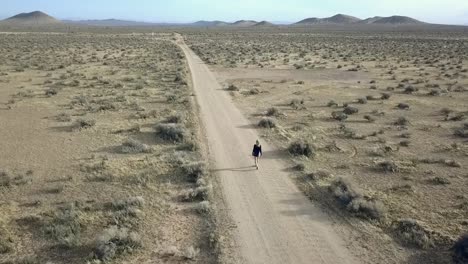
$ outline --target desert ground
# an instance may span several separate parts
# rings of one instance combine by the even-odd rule
[[[242,29],[66,27],[59,25],[54,27],[0,28],[0,38],[0,263],[391,263],[465,263],[468,226],[468,148],[466,139],[468,134],[468,33],[464,28],[416,27],[369,27],[259,28]],[[251,148],[258,138],[264,151],[258,171],[253,166]]]
[[[82,34],[67,35],[57,34],[4,34],[0,38],[1,61],[0,72],[0,211],[0,263],[177,263],[189,260],[196,263],[213,263],[217,258],[212,244],[214,226],[210,216],[211,205],[207,200],[211,189],[203,146],[199,144],[200,130],[196,106],[191,97],[191,80],[183,53],[172,41],[169,34],[147,37],[143,36]]]
[[[266,146],[273,145],[280,149],[279,153],[265,153],[264,160],[273,155],[280,155],[290,162],[290,171],[299,187],[313,202],[321,205],[325,210],[341,216],[340,221],[352,229],[359,229],[356,239],[375,251],[366,256],[374,263],[451,263],[450,250],[459,237],[468,231],[467,186],[468,147],[466,143],[468,104],[468,39],[465,33],[453,33],[337,32],[333,34],[321,32],[310,34],[287,32],[218,32],[187,33],[186,42],[210,67],[225,90],[258,130]]]

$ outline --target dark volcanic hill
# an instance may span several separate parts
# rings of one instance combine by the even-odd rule
[[[377,20],[372,23],[375,24],[392,24],[396,25],[403,24],[423,24],[425,23],[409,17],[403,16],[393,16],[389,17],[384,17]]]
[[[272,23],[267,21],[262,21],[253,25],[255,27],[271,27],[276,26]]]
[[[258,23],[258,22],[251,20],[239,20],[241,21],[237,21],[231,24],[232,26],[239,27],[249,27],[254,25]]]
[[[317,24],[320,19],[315,17],[313,18],[308,18],[300,21],[295,24],[299,25],[302,25]]]
[[[362,24],[372,24],[376,21],[383,18],[384,17],[376,16],[374,17],[368,18],[363,20],[358,23]]]
[[[16,25],[42,25],[59,24],[62,22],[40,11],[33,11],[35,12],[27,13],[22,13],[6,19],[1,22],[5,24]]]
[[[308,18],[298,22],[294,25],[306,25],[325,24],[350,24],[355,23],[361,21],[359,18],[347,15],[342,14],[338,14],[336,15],[331,17],[325,18]]]
[[[323,19],[315,18],[311,18],[305,19],[294,24],[295,25],[300,25],[304,26],[309,25],[325,25],[329,24],[331,25],[362,24],[400,25],[408,25],[427,24],[420,21],[409,17],[403,16],[397,16],[383,17],[377,16],[369,18],[362,20],[358,18],[348,15],[338,14],[328,18],[321,18]]]
[[[361,21],[359,18],[347,15],[339,14],[336,15],[328,18],[319,19],[320,23],[325,24],[348,24],[355,23]]]
[[[207,21],[201,20],[203,21],[198,21],[192,24],[193,26],[204,27],[213,27],[224,26],[228,26],[229,24],[229,23],[222,21]]]

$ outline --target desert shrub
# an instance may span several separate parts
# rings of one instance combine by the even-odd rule
[[[426,249],[431,247],[434,245],[432,237],[430,231],[423,227],[421,223],[413,219],[402,219],[392,224],[399,238],[405,243],[409,245],[416,246],[420,248]]]
[[[382,100],[386,100],[390,99],[391,95],[388,93],[382,93],[381,98]]]
[[[409,124],[409,120],[407,118],[403,117],[399,117],[394,123],[394,125],[401,126],[407,126]]]
[[[143,143],[142,143],[135,139],[128,139],[122,143],[121,149],[120,149],[122,153],[128,154],[139,153],[150,153],[151,151],[151,147]]]
[[[343,112],[339,111],[335,111],[331,113],[332,118],[339,121],[345,121],[348,117],[348,115]]]
[[[226,90],[231,91],[239,91],[239,89],[236,85],[232,84],[230,84],[226,89]]]
[[[166,122],[169,123],[183,123],[186,118],[184,114],[178,113],[179,114],[174,114],[169,116],[168,118],[167,116]]]
[[[304,104],[304,100],[294,99],[292,100],[291,100],[290,104],[293,108],[298,109],[299,109],[300,106]]]
[[[278,116],[279,114],[279,110],[276,108],[274,107],[270,107],[272,108],[267,109],[266,115],[269,116]]]
[[[211,206],[209,202],[210,201],[203,201],[195,205],[194,210],[197,212],[201,214],[207,213],[211,210]]]
[[[57,95],[58,93],[58,89],[56,88],[49,88],[45,91],[45,95],[50,97],[51,96]]]
[[[410,108],[410,106],[408,104],[404,103],[399,103],[397,106],[397,108],[404,110],[409,110]]]
[[[295,156],[301,156],[312,157],[316,155],[315,150],[313,146],[307,142],[303,141],[296,141],[292,143],[291,143],[289,147],[288,148],[289,153],[290,153]]]
[[[462,121],[466,119],[466,117],[464,113],[456,113],[450,116],[449,114],[445,116],[445,121]]]
[[[404,92],[405,93],[410,94],[418,91],[419,90],[418,88],[411,85],[409,85],[405,87]]]
[[[72,130],[78,130],[87,129],[92,127],[97,123],[95,122],[97,121],[93,120],[77,119],[72,126]]]
[[[457,128],[454,131],[454,135],[460,137],[464,138],[468,138],[468,123],[464,124],[463,127]]]
[[[441,95],[441,91],[436,89],[431,89],[428,93],[428,95],[433,96],[439,96]]]
[[[208,171],[206,164],[203,162],[193,162],[183,165],[182,168],[183,172],[185,173],[191,182],[198,182],[196,181],[202,177],[202,176],[207,175]]]
[[[173,94],[174,93],[169,93],[165,95],[167,102],[172,103],[178,102],[177,101],[177,95]]]
[[[392,161],[381,161],[376,163],[378,169],[386,173],[395,173],[400,172],[400,167],[396,162]]]
[[[71,121],[71,117],[70,115],[65,113],[62,113],[56,116],[56,120],[60,122],[69,122]]]
[[[377,119],[369,115],[365,115],[364,118],[365,119],[370,122],[375,122],[376,120]]]
[[[459,168],[462,167],[461,163],[457,161],[453,160],[443,160],[443,164],[447,165],[447,166]]]
[[[408,140],[402,140],[404,141],[400,141],[399,144],[400,146],[405,147],[409,147],[410,145],[410,141]]]
[[[182,200],[185,201],[189,201],[191,202],[196,201],[200,201],[207,200],[211,187],[212,186],[199,186],[201,187],[194,188],[182,193]]]
[[[2,186],[7,187],[11,186],[12,182],[12,180],[10,176],[9,172],[8,172],[4,170],[0,170],[0,187]]]
[[[447,179],[443,177],[438,176],[430,179],[429,178],[429,182],[435,185],[445,185],[450,184],[450,181]]]
[[[367,98],[359,98],[358,100],[357,98],[357,103],[362,104],[367,104]]]
[[[330,100],[327,104],[328,107],[337,107],[338,105],[334,100]]]
[[[344,108],[343,113],[348,114],[346,115],[350,115],[355,114],[359,112],[359,109],[355,107],[349,106],[348,106]]]
[[[297,163],[293,168],[294,170],[299,171],[304,171],[306,167],[305,166],[303,163]]]
[[[340,177],[331,184],[330,190],[334,195],[346,208],[349,211],[360,216],[365,217],[372,219],[377,219],[381,218],[384,214],[385,210],[383,204],[379,201],[366,197],[355,187],[349,181],[345,179]]]
[[[307,175],[309,178],[316,181],[319,180],[333,177],[333,176],[329,171],[323,170],[318,170],[316,171],[311,173]]]
[[[156,131],[156,135],[165,140],[166,140],[174,142],[183,142],[186,137],[186,133],[184,127],[178,124],[158,124],[155,129]]]
[[[55,213],[51,220],[46,222],[44,229],[45,234],[56,241],[59,245],[68,248],[79,245],[79,241],[83,225],[82,227],[80,216],[80,212],[72,205],[62,208],[60,208],[58,212]]]
[[[258,125],[259,127],[268,128],[275,128],[276,126],[276,120],[275,120],[271,118],[263,118],[259,121]]]
[[[248,93],[250,95],[256,95],[260,93],[260,92],[257,88],[253,88],[249,90]]]
[[[451,249],[452,251],[452,255],[454,263],[459,264],[461,264],[468,263],[468,234],[464,234],[457,240]]]
[[[142,244],[139,235],[136,233],[132,232],[125,228],[120,228],[116,226],[111,226],[104,231],[97,240],[94,252],[94,257],[97,259],[105,262],[113,260],[117,256],[127,253],[131,253],[142,246]]]

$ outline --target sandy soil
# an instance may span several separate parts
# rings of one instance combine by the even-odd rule
[[[213,263],[216,259],[210,244],[211,227],[207,215],[196,211],[197,201],[182,201],[182,194],[195,187],[180,170],[182,158],[193,159],[200,155],[197,151],[179,150],[181,145],[159,139],[154,130],[156,124],[163,123],[176,112],[185,115],[184,126],[191,135],[199,134],[196,112],[190,96],[190,82],[180,85],[174,81],[176,75],[185,76],[187,71],[182,53],[178,47],[166,40],[140,37],[128,38],[124,36],[32,34],[5,34],[0,42],[3,63],[0,70],[0,263],[85,263],[93,260],[99,241],[110,227],[125,228],[136,234],[140,246],[128,249],[112,257],[112,263],[179,263],[190,259],[195,263]],[[130,137],[149,147],[152,151],[123,152],[122,144]],[[80,119],[95,120],[95,126],[74,130],[75,121]],[[127,207],[126,202],[132,199],[140,202],[138,208]],[[169,101],[166,97],[177,93],[176,100]],[[47,94],[53,88],[55,92]]]
[[[249,122],[234,105],[228,94],[223,90],[209,69],[184,43],[180,44],[187,57],[192,74],[194,86],[209,144],[210,153],[215,165],[214,171],[220,179],[225,197],[236,226],[235,236],[240,256],[235,262],[242,263],[359,263],[348,251],[343,239],[337,234],[336,229],[340,229],[321,209],[313,204],[305,197],[288,176],[287,166],[277,154],[278,150],[269,144],[263,145],[265,156],[261,161],[258,172],[253,166],[253,161],[250,155],[253,144],[259,136]]]

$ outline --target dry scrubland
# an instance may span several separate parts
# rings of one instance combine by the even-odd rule
[[[460,263],[467,263],[468,237],[461,236],[468,232],[468,144],[468,39],[466,34],[455,33],[435,34],[422,31],[418,33],[358,33],[346,32],[308,34],[291,32],[276,34],[257,32],[192,32],[187,35],[187,43],[216,73],[236,102],[262,131],[265,140],[283,147],[282,153],[265,153],[265,157],[288,154],[293,164],[291,170],[297,171],[297,182],[309,197],[344,217],[349,224],[363,223],[387,233],[391,241],[380,245],[365,240],[374,251],[389,252],[386,256],[391,256],[390,244],[395,244],[407,257],[410,263],[450,263],[452,258]],[[397,261],[391,258],[379,261]]]
[[[0,242],[0,263],[172,263],[189,260],[201,263],[212,263],[214,259],[211,242],[212,223],[209,216],[212,207],[207,200],[211,190],[203,152],[198,140],[199,128],[190,88],[190,81],[183,52],[165,35],[158,38],[126,35],[89,35],[84,33],[67,35],[45,34],[2,34],[0,41]]]

